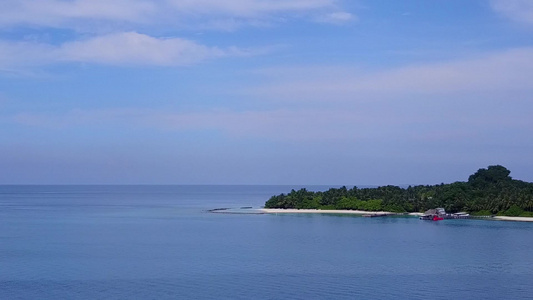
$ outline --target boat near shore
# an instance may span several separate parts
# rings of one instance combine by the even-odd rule
[[[425,220],[438,221],[446,219],[469,219],[470,217],[469,213],[463,212],[455,213],[451,214],[447,213],[446,212],[444,208],[438,208],[434,209],[431,209],[427,211],[422,215],[418,218],[421,220]]]

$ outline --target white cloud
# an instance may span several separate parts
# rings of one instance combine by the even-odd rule
[[[33,34],[32,40],[0,40],[0,70],[3,74],[12,73],[25,73],[20,68],[64,62],[80,62],[119,65],[145,65],[176,66],[192,64],[212,58],[240,55],[248,55],[255,51],[264,52],[264,50],[245,50],[234,48],[221,48],[204,46],[188,39],[176,38],[163,38],[137,33],[141,27],[143,32],[172,32],[183,28],[199,30],[208,29],[231,31],[246,25],[251,26],[266,26],[293,18],[305,18],[316,21],[316,15],[326,15],[328,22],[337,23],[347,19],[352,15],[341,11],[336,0],[171,0],[150,1],[146,0],[3,0],[0,4],[0,29],[28,27],[38,29],[49,27],[64,29],[75,29],[73,38],[67,34],[48,31],[44,34]],[[79,31],[85,32],[85,37],[80,38]]]
[[[222,49],[202,45],[190,40],[178,38],[157,38],[134,32],[124,32],[99,36],[83,40],[68,42],[58,46],[32,42],[12,42],[0,41],[0,69],[4,69],[37,66],[57,63],[76,62],[116,65],[141,65],[164,66],[179,66],[197,63],[208,59],[229,56],[249,55],[253,52],[232,48]]]
[[[0,12],[0,26],[16,26],[20,25],[47,26],[62,28],[82,28],[86,31],[99,31],[103,29],[109,31],[119,23],[124,27],[120,29],[128,28],[134,31],[136,24],[153,25],[164,25],[176,28],[196,26],[200,28],[220,28],[209,24],[227,24],[233,21],[241,26],[245,24],[259,24],[278,19],[282,19],[306,17],[313,19],[316,14],[323,15],[336,20],[347,18],[350,14],[343,12],[335,0],[177,0],[160,0],[156,1],[138,0],[73,0],[69,1],[59,0],[2,0]],[[130,24],[129,27],[123,24]]]
[[[113,34],[101,36],[86,40],[67,43],[63,45],[57,50],[60,54],[61,60],[69,61],[88,62],[119,65],[157,65],[161,66],[178,65],[186,65],[199,62],[206,59],[228,55],[227,52],[220,49],[207,47],[196,43],[192,41],[178,38],[172,38],[164,39],[151,37],[146,35],[133,32],[127,32],[125,33]]]
[[[201,28],[229,30],[234,30],[245,25],[252,26],[270,26],[277,23],[293,19],[305,19],[322,23],[341,24],[355,19],[354,15],[342,10],[337,0],[293,0],[289,1],[285,0],[169,0],[173,7],[176,14],[185,19],[190,20],[189,25],[195,26]]]
[[[184,28],[197,30],[210,29],[230,31],[245,26],[267,26],[293,18],[315,20],[317,15],[327,15],[327,21],[337,23],[352,16],[342,11],[335,0],[159,0],[155,1],[141,0],[3,0],[0,4],[0,29],[9,30],[26,27],[39,30],[32,35],[32,39],[0,40],[0,70],[3,74],[12,73],[25,73],[20,68],[64,62],[80,62],[119,65],[145,65],[176,66],[192,64],[212,58],[227,56],[248,55],[259,50],[254,51],[231,48],[208,47],[187,39],[179,38],[163,38],[137,33],[138,31],[149,32],[155,31],[160,35],[165,32],[174,32]],[[43,34],[38,31],[50,27],[65,29],[76,29],[68,33],[49,31]],[[80,31],[85,33],[85,38],[78,35]]]
[[[289,1],[283,0],[169,0],[180,13],[210,15],[210,14],[231,16],[238,17],[248,17],[280,12],[299,12],[333,7],[336,1],[330,0],[293,0]]]
[[[307,68],[302,72],[294,71],[288,71],[286,67],[281,68],[277,74],[273,69],[268,71],[268,75],[282,80],[273,82],[250,90],[253,95],[285,99],[320,100],[352,100],[365,98],[372,99],[376,97],[397,97],[403,95],[424,95],[446,94],[462,92],[486,92],[518,90],[529,90],[533,88],[530,78],[533,78],[533,48],[523,48],[489,54],[476,58],[433,64],[415,65],[375,72],[350,71],[345,68],[340,68],[337,72],[319,67],[314,70]]]
[[[55,54],[55,47],[51,45],[41,44],[30,42],[15,42],[1,41],[0,39],[0,69],[8,69],[16,67],[22,67],[39,65],[54,60]]]
[[[320,17],[317,20],[321,22],[335,24],[341,24],[352,21],[356,20],[355,16],[352,14],[345,12],[333,12],[335,13],[330,13]]]
[[[515,21],[533,25],[533,1],[529,0],[492,0],[491,3],[492,8],[497,12]]]
[[[72,1],[50,0],[2,0],[0,12],[0,25],[16,25],[23,24],[49,26],[69,26],[68,24],[77,21],[98,20],[140,22],[147,19],[148,15],[155,12],[157,6],[153,2],[141,0],[76,0]]]

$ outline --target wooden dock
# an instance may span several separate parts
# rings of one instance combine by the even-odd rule
[[[395,216],[399,214],[382,213],[375,213],[373,214],[364,214],[361,216],[366,217],[372,218],[376,217],[380,217]]]

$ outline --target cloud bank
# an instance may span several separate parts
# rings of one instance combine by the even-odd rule
[[[86,40],[67,43],[56,49],[58,60],[81,62],[90,62],[106,64],[148,65],[165,66],[175,66],[186,65],[199,62],[207,59],[229,55],[229,51],[225,51],[217,48],[204,46],[189,40],[177,38],[169,38],[165,39],[152,37],[134,32],[120,33],[100,36]]]
[[[246,55],[252,52],[235,48],[223,49],[202,45],[190,40],[178,38],[157,38],[135,32],[124,32],[109,34],[71,42],[67,42],[58,46],[54,45],[34,42],[12,42],[0,41],[0,68],[6,69],[11,68],[72,62],[114,65],[182,66],[201,62],[208,59],[230,56]]]
[[[259,16],[265,14],[281,12],[297,12],[314,10],[335,7],[335,1],[329,0],[293,0],[289,1],[283,0],[171,0],[169,1],[176,10],[183,13],[192,14],[221,15],[235,16],[240,17]]]
[[[351,14],[342,10],[335,0],[178,0],[160,0],[156,1],[136,0],[67,0],[3,0],[0,6],[0,29],[9,31],[15,29],[47,30],[51,28],[69,31],[75,34],[65,40],[65,35],[56,38],[50,30],[44,38],[37,33],[36,38],[12,40],[0,40],[0,71],[59,63],[76,62],[114,65],[179,66],[194,64],[209,59],[240,55],[250,55],[253,51],[233,47],[225,48],[205,46],[189,38],[163,37],[161,32],[172,32],[195,29],[212,29],[233,30],[244,25],[271,24],[281,20],[302,19],[339,24],[354,19]]]
[[[268,84],[252,88],[248,91],[251,95],[262,96],[290,101],[310,100],[329,101],[344,100],[353,101],[387,96],[396,97],[407,94],[412,95],[428,95],[449,94],[465,92],[483,92],[528,90],[532,89],[530,78],[533,78],[533,48],[518,48],[505,51],[480,55],[481,57],[441,63],[411,65],[386,70],[365,72],[348,70],[344,67],[337,70],[327,70],[327,76],[324,76],[324,68],[318,67],[314,69],[307,68],[300,72],[288,70],[285,66],[278,70],[272,69],[267,72],[272,81]]]
[[[76,0],[72,1],[50,0],[3,0],[2,7],[0,11],[0,26],[32,25],[58,27],[75,27],[80,26],[82,22],[93,21],[103,22],[109,25],[114,23],[149,24],[153,23],[158,24],[163,20],[170,26],[175,27],[192,22],[198,24],[212,24],[214,19],[220,23],[220,19],[240,19],[252,24],[258,20],[271,21],[276,18],[310,17],[311,18],[322,15],[332,17],[339,21],[351,19],[351,14],[342,10],[336,0],[208,0],[160,0],[156,1],[136,0]]]
[[[495,11],[512,20],[518,22],[524,23],[529,25],[533,25],[533,1],[527,0],[491,0],[491,6]]]
[[[6,26],[31,25],[58,27],[67,27],[76,22],[84,22],[90,20],[101,20],[117,22],[123,21],[134,22],[140,22],[145,20],[152,14],[156,12],[157,8],[154,2],[139,0],[115,0],[111,1],[103,0],[76,0],[72,1],[50,0],[32,1],[34,0],[3,0],[2,7],[0,11],[0,25]]]
[[[83,124],[95,125],[107,122],[127,127],[153,128],[168,131],[217,131],[230,136],[288,141],[378,139],[394,136],[415,140],[451,140],[481,137],[479,132],[495,132],[499,131],[520,132],[533,130],[533,119],[529,117],[529,95],[533,89],[529,81],[533,76],[533,49],[524,48],[485,55],[483,58],[460,60],[448,63],[411,66],[348,77],[343,69],[335,76],[335,70],[330,70],[326,79],[318,80],[311,75],[305,81],[300,72],[288,72],[284,68],[278,73],[273,69],[269,75],[276,77],[284,83],[263,86],[250,91],[249,99],[269,100],[272,104],[269,109],[236,111],[229,109],[214,108],[199,112],[186,112],[151,109],[75,110],[62,114],[17,114],[3,121],[27,126],[68,127]],[[81,55],[70,59],[89,60],[94,58]],[[141,52],[133,52],[128,59],[135,60]],[[103,59],[114,59],[113,54],[103,53]],[[286,105],[289,101],[295,103],[292,107]],[[516,97],[522,92],[525,97]],[[307,68],[304,73],[312,74]]]

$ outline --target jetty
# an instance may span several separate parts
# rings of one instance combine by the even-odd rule
[[[384,212],[380,213],[373,213],[363,214],[362,217],[367,217],[371,218],[380,217],[387,217],[394,216],[405,215],[402,213],[391,213]]]

